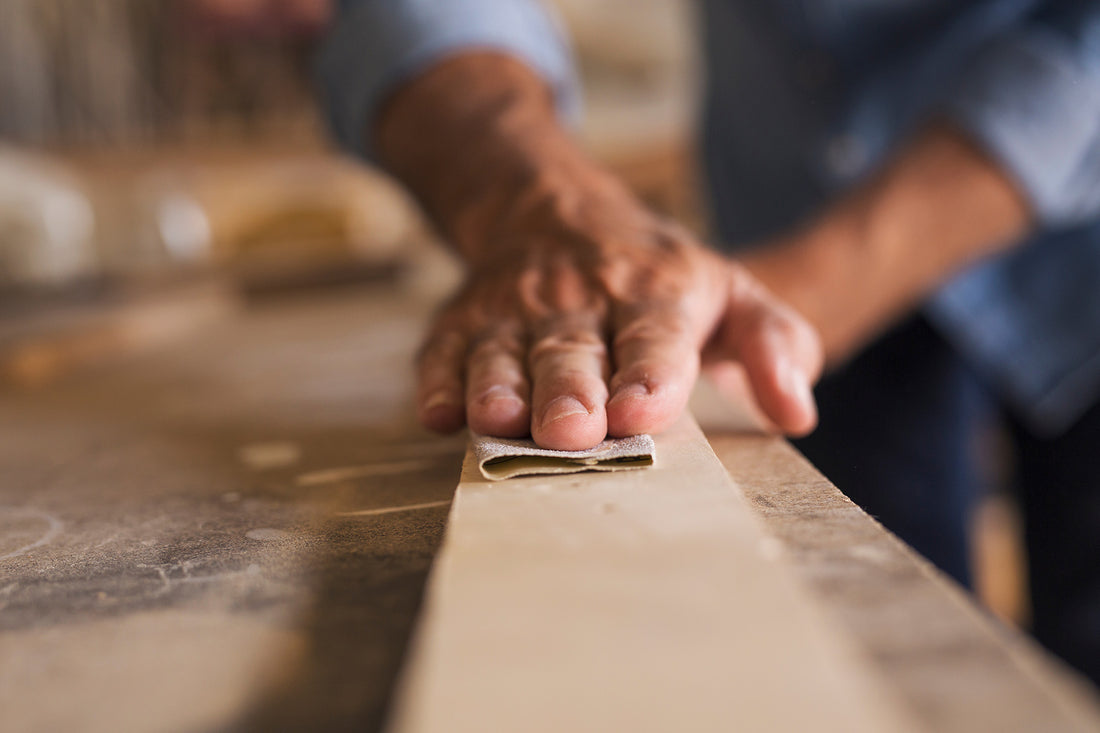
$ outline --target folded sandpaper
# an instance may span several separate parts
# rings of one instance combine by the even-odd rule
[[[591,449],[579,451],[562,451],[540,448],[530,439],[505,439],[471,434],[472,445],[481,475],[490,480],[500,480],[529,475],[566,474],[588,471],[617,471],[649,467],[655,464],[655,443],[650,435],[642,435],[605,440]]]

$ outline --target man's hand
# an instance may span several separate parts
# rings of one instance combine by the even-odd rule
[[[693,243],[687,235],[628,202],[583,200],[536,202],[500,233],[499,251],[472,268],[466,286],[438,318],[421,353],[419,403],[422,422],[443,432],[467,424],[478,433],[516,437],[531,434],[540,445],[562,449],[584,449],[606,437],[661,431],[682,412],[697,375],[704,345],[710,360],[742,364],[763,412],[783,431],[802,434],[814,427],[815,413],[810,387],[821,367],[820,351],[815,334],[795,313],[778,303],[742,269]]]
[[[468,423],[474,431],[501,436],[532,435],[541,446],[562,449],[587,449],[605,437],[661,431],[684,409],[704,355],[708,364],[742,371],[760,408],[779,429],[796,435],[810,431],[817,420],[810,387],[821,370],[821,351],[815,331],[741,268],[699,245],[685,232],[647,211],[624,187],[582,155],[557,125],[549,96],[541,81],[519,63],[494,53],[463,55],[437,66],[399,92],[387,107],[376,136],[385,162],[414,192],[468,264],[468,281],[435,321],[420,356],[418,401],[421,420],[429,427],[446,432]]]

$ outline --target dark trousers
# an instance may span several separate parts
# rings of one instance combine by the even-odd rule
[[[895,328],[838,371],[823,379],[816,391],[822,421],[816,432],[794,444],[828,477],[854,501],[962,584],[970,587],[969,530],[972,512],[988,481],[983,465],[983,443],[994,426],[1001,424],[1012,438],[1014,484],[1024,515],[1032,601],[1032,631],[1038,640],[1100,685],[1100,405],[1096,405],[1064,434],[1052,439],[1036,439],[1005,410],[948,345],[922,318],[916,317]]]

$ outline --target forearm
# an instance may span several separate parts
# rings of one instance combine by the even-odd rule
[[[946,126],[931,127],[903,149],[879,175],[830,208],[804,231],[746,257],[745,264],[751,271],[819,328],[829,360],[841,360],[915,305],[935,287],[970,264],[1014,245],[1031,227],[1031,211],[1012,180],[966,137]]]
[[[373,133],[383,164],[410,188],[445,236],[467,261],[474,264],[509,243],[500,242],[508,221],[546,203],[568,199],[571,191],[584,190],[586,194],[626,195],[617,185],[582,154],[558,121],[551,92],[541,78],[518,61],[499,53],[474,51],[443,61],[401,89],[384,108]]]

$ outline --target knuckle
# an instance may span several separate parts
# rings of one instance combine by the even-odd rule
[[[534,341],[529,352],[529,358],[533,363],[577,354],[584,354],[603,359],[607,357],[607,346],[603,338],[597,333],[589,329],[570,329],[546,334]]]
[[[790,314],[780,311],[773,310],[763,314],[758,324],[761,331],[769,331],[776,336],[788,340],[794,340],[800,336],[802,332],[798,319]]]
[[[453,361],[465,353],[467,340],[462,332],[451,329],[435,329],[427,336],[416,353],[415,362],[420,369],[437,366],[442,362]]]
[[[482,406],[499,399],[509,399],[523,402],[526,392],[526,384],[513,380],[497,381],[490,381],[486,380],[468,385],[468,403],[477,406]]]
[[[692,379],[699,369],[699,357],[694,354],[688,354],[676,359],[641,359],[621,366],[614,376],[610,387],[614,389],[626,384],[643,384],[649,393],[654,393],[660,389],[680,385]]]
[[[675,375],[691,364],[693,360],[689,357],[682,359],[675,360],[651,358],[640,359],[623,366],[618,372],[625,377],[629,377],[633,381],[647,382],[652,381],[662,381]]]
[[[781,303],[777,303],[775,307],[767,311],[762,319],[760,330],[770,332],[774,337],[779,338],[796,347],[811,348],[818,342],[817,330],[797,312]]]
[[[661,253],[662,260],[669,261],[678,267],[685,267],[689,265],[691,251],[698,246],[691,235],[684,228],[669,220],[662,220],[656,229],[652,238],[654,248]]]
[[[607,383],[602,376],[583,369],[569,368],[565,368],[554,371],[535,383],[534,396],[535,402],[544,402],[559,395],[571,395],[588,405],[604,402],[608,393]]]
[[[434,330],[426,337],[421,350],[422,354],[428,352],[439,352],[458,351],[466,342],[466,337],[464,333],[458,330],[447,328]]]
[[[526,344],[526,340],[523,329],[516,323],[510,321],[487,326],[481,329],[470,341],[470,358],[479,358],[494,357],[501,355],[517,356],[523,352]]]
[[[498,354],[494,355],[486,355],[479,359],[471,359],[469,367],[469,382],[472,389],[480,389],[497,385],[507,385],[519,388],[526,388],[528,382],[526,374],[520,363],[509,355]]]
[[[689,332],[687,320],[683,315],[675,312],[653,313],[631,320],[618,329],[615,334],[614,343],[616,347],[637,343],[678,342],[687,338]]]

